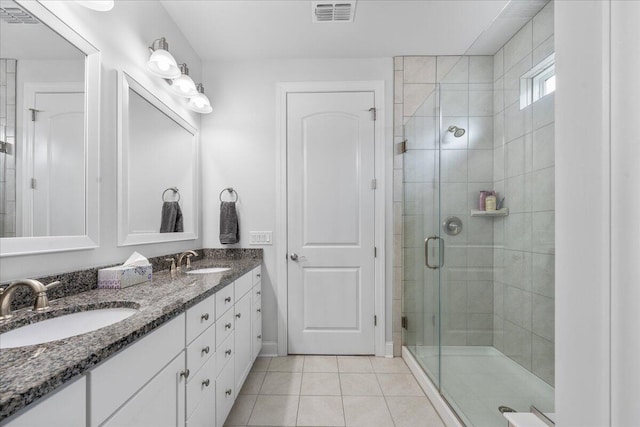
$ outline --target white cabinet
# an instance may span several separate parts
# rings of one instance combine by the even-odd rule
[[[190,374],[187,384],[187,426],[194,427],[213,427],[215,424],[215,390],[216,368],[216,359],[212,355],[197,372]]]
[[[86,421],[86,381],[84,375],[78,379],[73,381],[59,390],[44,398],[33,406],[0,423],[4,427],[23,427],[44,426],[57,427],[80,426],[85,425]]]
[[[235,387],[238,391],[247,376],[253,362],[252,341],[252,328],[251,324],[252,318],[252,294],[248,292],[235,304]]]
[[[143,426],[166,427],[176,427],[185,426],[185,378],[182,374],[185,363],[184,352],[182,352],[163,369],[147,384],[140,390],[101,427],[136,427]]]
[[[223,427],[225,421],[234,403],[237,393],[235,389],[234,378],[234,363],[232,359],[221,372],[216,381],[216,427]]]
[[[143,386],[162,371],[170,362],[175,371],[163,373],[169,378],[164,384],[173,383],[172,387],[177,387],[180,372],[185,369],[184,345],[185,335],[185,315],[181,314],[156,330],[108,359],[87,373],[89,394],[90,420],[90,426],[99,426],[136,394],[145,393]],[[184,398],[179,402],[173,402],[171,412],[175,413],[182,409],[182,418],[184,422]],[[172,388],[166,392],[175,397],[178,392]],[[183,390],[185,382],[181,380]],[[138,397],[144,401],[145,397]]]

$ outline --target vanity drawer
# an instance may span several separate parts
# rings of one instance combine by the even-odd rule
[[[235,282],[235,299],[240,300],[246,293],[250,291],[253,285],[251,272],[249,272],[239,278]]]
[[[234,403],[235,398],[234,379],[234,363],[232,359],[226,366],[216,381],[216,426],[223,426],[226,419]]]
[[[229,335],[233,333],[234,327],[234,310],[228,310],[222,317],[217,320],[215,325],[216,331],[216,351],[222,343]]]
[[[254,285],[261,281],[261,266],[259,266],[252,270],[253,283]]]
[[[215,318],[215,297],[212,295],[194,306],[190,308],[186,311],[186,343],[189,344],[191,342],[206,329],[210,326],[214,324]]]
[[[215,294],[215,302],[216,320],[226,313],[228,309],[232,308],[235,302],[234,297],[234,283],[228,285],[224,288]]]
[[[186,418],[190,418],[198,406],[204,403],[205,405],[214,406],[212,403],[214,399],[215,392],[216,361],[215,357],[210,357],[198,372],[190,371],[189,381],[186,387],[186,411]]]
[[[226,365],[234,356],[234,334],[232,334],[225,339],[225,340],[219,347],[216,351],[216,377],[219,375]]]
[[[215,352],[215,327],[209,327],[187,347],[187,367],[191,374],[195,374],[200,368]]]

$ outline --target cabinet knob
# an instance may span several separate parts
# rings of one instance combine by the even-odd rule
[[[232,351],[231,349],[227,349],[225,352],[226,355],[231,355]]]
[[[241,318],[241,313],[238,313],[234,316],[236,316],[236,318]]]
[[[231,297],[227,297],[224,299],[225,303],[227,303],[231,302]]]
[[[257,295],[261,295],[261,291],[257,291],[256,293]]]
[[[204,387],[208,387],[210,384],[210,380],[208,379],[206,379],[202,381],[202,384]]]
[[[230,323],[226,323],[225,325],[225,329],[230,329],[232,326],[232,324]]]
[[[225,393],[227,396],[231,396],[232,392],[232,389],[227,389],[225,392]]]
[[[201,315],[201,320],[207,321],[208,319],[209,321],[209,313],[206,313]]]
[[[261,339],[262,337],[263,336],[259,335],[258,334],[257,339]]]
[[[260,313],[261,311],[260,307],[259,309],[258,307],[257,312]]]
[[[184,371],[180,372],[180,376],[185,378],[185,379],[189,377],[190,373],[190,371],[191,370],[187,369]]]
[[[256,277],[261,277],[261,275],[262,274],[258,273],[257,272]]]
[[[207,346],[203,348],[202,351],[203,354],[208,354],[210,352],[210,348],[211,347]]]

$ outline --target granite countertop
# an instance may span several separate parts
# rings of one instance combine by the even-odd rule
[[[168,270],[154,272],[152,281],[122,289],[95,289],[49,302],[52,309],[44,313],[35,313],[29,310],[21,310],[9,321],[0,321],[0,332],[45,318],[68,313],[106,307],[135,307],[140,311],[125,320],[92,332],[44,344],[0,350],[0,420],[4,419],[41,397],[80,375],[107,358],[231,283],[238,278],[261,264],[262,260],[258,258],[225,259],[206,258],[192,263],[192,269],[211,267],[230,267],[230,270],[221,273],[199,274],[190,275],[179,271],[177,279],[172,279]]]

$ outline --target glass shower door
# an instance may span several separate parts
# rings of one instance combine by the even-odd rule
[[[443,261],[440,256],[443,243],[439,236],[440,210],[440,149],[439,85],[433,85],[433,90],[425,101],[405,124],[404,131],[406,150],[403,157],[404,167],[404,187],[403,286],[404,292],[403,299],[403,342],[438,388],[440,384],[440,267]]]

